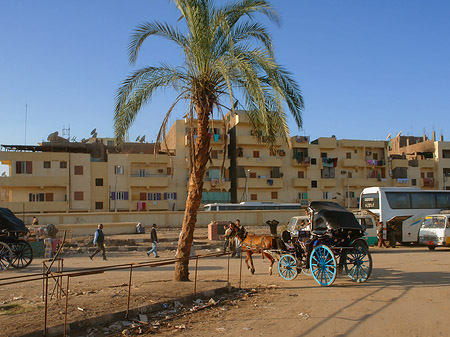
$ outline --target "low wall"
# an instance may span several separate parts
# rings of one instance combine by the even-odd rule
[[[105,227],[105,234],[122,234],[135,232],[135,227],[140,221],[147,229],[154,223],[161,227],[168,227],[181,228],[184,215],[184,211],[155,211],[153,212],[120,212],[116,213],[112,212],[70,213],[25,214],[24,218],[27,225],[31,224],[34,215],[38,218],[40,227],[49,224],[54,224],[60,232],[65,229],[72,230],[72,235],[92,235],[93,230],[98,224],[103,223]],[[227,211],[213,212],[199,211],[197,217],[197,227],[205,227],[212,221],[234,221],[238,218],[243,226],[258,226],[265,225],[266,221],[274,219],[280,222],[280,225],[286,224],[292,216],[304,215],[302,211],[298,211],[272,210],[273,211]],[[23,215],[16,212],[16,216],[23,220]]]

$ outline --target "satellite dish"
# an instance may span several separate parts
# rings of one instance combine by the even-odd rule
[[[96,128],[94,128],[91,132],[90,134],[93,136],[96,132]]]
[[[140,142],[141,143],[143,143],[145,140],[145,135],[141,137]]]
[[[402,131],[400,131],[396,136],[395,138],[399,137],[401,135]]]
[[[72,142],[75,142],[76,141],[76,137],[75,135],[72,139]]]
[[[135,140],[135,142],[138,142],[140,138],[140,136],[138,136]]]
[[[391,137],[391,133],[389,133],[386,138],[386,139],[390,139]]]

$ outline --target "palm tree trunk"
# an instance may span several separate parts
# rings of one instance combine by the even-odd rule
[[[178,252],[176,258],[181,259],[175,263],[175,273],[174,277],[175,281],[189,281],[189,263],[190,249],[192,244],[194,231],[197,218],[197,214],[201,201],[203,184],[203,180],[208,160],[208,155],[210,144],[210,135],[208,134],[209,120],[209,108],[201,109],[196,107],[198,119],[197,136],[195,144],[195,152],[194,166],[190,173],[188,192],[182,228],[178,244]]]

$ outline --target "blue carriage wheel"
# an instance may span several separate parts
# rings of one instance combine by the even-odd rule
[[[10,248],[6,243],[0,242],[0,272],[1,272],[7,269],[11,264],[13,254]]]
[[[361,283],[366,281],[370,277],[372,269],[372,260],[371,255],[367,248],[362,245],[357,244],[353,248],[345,251],[345,259],[344,264],[346,272],[350,279],[356,282]]]
[[[330,248],[324,245],[319,245],[314,248],[311,254],[310,259],[310,266],[311,272],[314,278],[320,285],[324,286],[328,286],[332,284],[336,278],[337,268],[336,260],[333,253]]]
[[[297,275],[298,274],[296,260],[292,255],[286,254],[281,257],[278,263],[278,270],[281,277],[289,281],[294,279]]]

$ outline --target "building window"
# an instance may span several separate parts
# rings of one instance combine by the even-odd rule
[[[327,153],[321,153],[321,158],[328,158]]]
[[[123,166],[117,165],[115,166],[114,167],[114,173],[117,174],[123,175],[124,174],[124,170]]]
[[[99,210],[97,209],[103,209],[103,202],[95,202],[95,209]]]
[[[306,192],[299,192],[298,197],[299,195],[299,199],[303,200],[308,199],[308,193]]]
[[[103,186],[103,179],[101,178],[96,178],[95,181],[95,186]]]
[[[74,200],[79,201],[80,201],[84,200],[84,192],[74,192]]]
[[[62,169],[66,169],[67,167],[67,162],[65,161],[61,161],[60,164],[60,168]]]
[[[443,150],[442,153],[442,157],[445,158],[450,158],[450,150]]]
[[[250,173],[249,177],[252,178],[257,178],[257,176],[256,172],[250,172]]]
[[[346,154],[346,158],[349,159],[351,159],[351,152],[347,152]]]
[[[333,198],[332,196],[332,192],[322,192],[322,199],[327,200],[327,199],[331,199]]]
[[[434,178],[434,172],[427,172],[427,178]]]
[[[278,199],[278,192],[276,191],[272,192],[271,193],[271,199]]]
[[[304,171],[298,171],[298,178],[304,178]]]
[[[139,200],[143,201],[146,200],[147,200],[147,193],[143,192],[139,193]]]
[[[110,140],[107,141],[107,146],[109,147],[113,147],[114,145],[114,141]]]
[[[177,193],[175,192],[165,192],[164,195],[164,200],[176,200],[177,198]]]
[[[53,193],[45,193],[45,201],[51,202],[54,201],[54,197]]]
[[[254,201],[257,200],[257,194],[251,194],[250,197],[250,199]]]
[[[411,179],[411,182],[412,186],[416,186],[417,184],[416,179]]]
[[[41,202],[45,201],[45,197],[44,193],[29,193],[29,202]]]
[[[161,200],[161,193],[148,193],[148,199],[146,200],[154,201]]]
[[[328,167],[324,167],[321,171],[321,178],[326,179],[331,178],[335,178],[335,168]]]
[[[377,153],[373,153],[373,160],[378,160],[378,154]]]
[[[77,175],[83,175],[83,166],[74,166],[74,174]]]
[[[19,174],[32,174],[32,162],[30,161],[17,161],[16,164],[16,173]]]
[[[46,170],[47,169],[51,168],[51,162],[49,161],[44,161],[43,166]]]
[[[255,158],[259,158],[260,154],[259,151],[253,151],[253,157]]]
[[[316,180],[312,180],[311,183],[311,187],[313,188],[317,188],[317,181]]]
[[[316,158],[311,158],[310,163],[311,161],[311,165],[316,165],[317,163]]]

